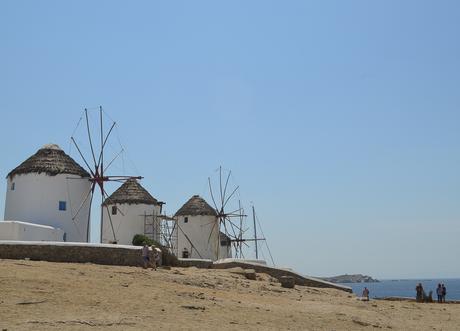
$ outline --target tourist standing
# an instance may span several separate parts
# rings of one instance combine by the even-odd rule
[[[446,294],[447,294],[445,285],[443,283],[442,285],[442,302],[446,303],[445,302]]]
[[[153,254],[152,265],[152,269],[157,270],[158,260],[158,256],[159,256],[158,252],[154,246],[152,249]]]
[[[418,283],[415,289],[416,289],[416,301],[419,302],[423,302],[423,287],[421,283]]]
[[[149,247],[147,244],[145,244],[142,249],[143,269],[147,269],[149,264],[150,264]]]
[[[156,253],[155,262],[157,267],[161,265],[162,259],[162,250],[156,247],[155,246],[155,250],[157,254]]]
[[[367,287],[365,287],[362,293],[362,296],[365,301],[369,301],[369,291]]]
[[[442,287],[441,283],[439,283],[437,289],[436,288],[437,299],[438,297],[437,301],[438,303],[442,303]]]

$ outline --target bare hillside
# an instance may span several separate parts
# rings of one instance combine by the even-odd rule
[[[460,305],[419,304],[407,302],[359,302],[355,296],[338,290],[301,287],[290,289],[281,288],[280,284],[266,275],[260,274],[257,280],[248,280],[244,276],[224,270],[207,270],[194,268],[151,271],[132,267],[123,267],[7,260],[0,260],[0,330],[151,330],[155,329],[178,330],[210,330],[223,329],[246,330],[358,330],[362,329],[425,330],[457,330],[460,323]]]

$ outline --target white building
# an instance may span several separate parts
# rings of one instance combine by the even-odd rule
[[[90,206],[89,199],[85,200],[91,188],[90,174],[56,145],[50,144],[43,147],[13,170],[7,176],[7,188],[4,219],[9,220],[26,222],[58,228],[64,230],[64,241],[87,242],[89,237],[88,224],[88,218]]]
[[[216,260],[231,257],[231,243],[229,238],[221,232],[219,222],[216,211],[202,198],[198,195],[194,195],[176,212],[175,216],[176,220],[175,235],[177,239],[177,247],[178,257],[185,258],[207,259]]]
[[[60,229],[55,228],[48,226],[24,222],[18,221],[2,221],[0,224],[0,240],[28,241],[53,241],[62,242],[64,238],[64,232]]]
[[[131,245],[133,238],[136,234],[144,234],[158,242],[160,241],[159,234],[159,219],[156,217],[161,214],[163,202],[160,202],[156,199],[134,179],[129,179],[121,186],[109,197],[103,202],[103,217],[101,243],[116,243],[126,245]]]

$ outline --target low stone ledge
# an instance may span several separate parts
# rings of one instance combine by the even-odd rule
[[[319,279],[311,277],[304,276],[290,270],[272,267],[267,266],[255,263],[245,262],[241,262],[234,261],[230,262],[219,262],[213,263],[212,268],[217,269],[224,269],[231,268],[240,267],[244,269],[254,269],[258,273],[265,273],[279,280],[279,282],[282,276],[289,276],[293,277],[296,285],[307,286],[311,287],[324,288],[331,288],[341,290],[347,292],[352,293],[352,289],[349,287],[337,284],[332,283]]]
[[[207,269],[211,268],[213,264],[212,260],[208,259],[189,259],[179,258],[176,265],[174,266],[183,267],[192,267],[203,268]]]
[[[26,242],[0,241],[0,259],[27,259],[41,261],[56,262],[79,263],[90,263],[106,265],[142,266],[141,247],[104,244],[76,243],[37,242]]]
[[[142,266],[143,264],[141,251],[142,247],[129,245],[105,244],[74,242],[56,242],[34,241],[0,241],[0,259],[28,259],[40,261],[76,263],[90,263],[108,265],[135,266]],[[177,258],[166,250],[162,248],[162,253],[160,259],[161,264],[172,266],[177,266]]]

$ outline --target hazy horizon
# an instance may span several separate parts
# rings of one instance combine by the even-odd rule
[[[208,197],[207,180],[221,164],[226,170],[231,169],[247,213],[253,202],[277,265],[313,276],[330,276],[361,273],[379,279],[460,278],[457,254],[460,250],[460,127],[460,47],[457,34],[460,29],[460,3],[455,1],[344,1],[234,1],[230,3],[207,1],[165,3],[142,1],[131,3],[114,2],[2,1],[0,5],[0,107],[2,116],[0,172],[0,220],[3,216],[7,173],[47,143],[57,143],[68,153],[70,138],[85,108],[89,108],[93,120],[100,105],[119,125],[113,144],[121,141],[127,152],[123,167],[111,170],[145,176],[141,183],[155,198],[166,202],[166,213],[172,214],[195,193]],[[74,150],[71,155],[83,166]]]

